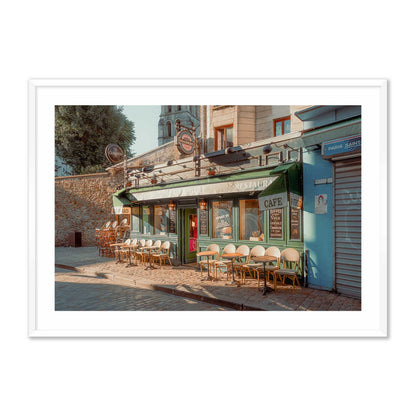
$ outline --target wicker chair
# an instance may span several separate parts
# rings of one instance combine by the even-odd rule
[[[122,247],[120,249],[120,259],[124,258],[125,259],[127,260],[129,253],[131,256],[131,249],[129,250],[128,248]],[[139,239],[135,238],[131,240],[130,243],[125,242],[127,243],[124,244],[134,245],[136,245],[138,244],[138,240]]]
[[[160,251],[155,253],[151,253],[151,263],[155,263],[159,262],[161,268],[163,262],[169,262],[170,265],[172,265],[169,254],[170,250],[170,241],[166,241],[162,243],[160,247]]]
[[[147,247],[154,247],[150,250],[144,250],[143,253],[142,258],[142,262],[148,262],[149,260],[149,256],[153,255],[151,254],[156,254],[160,252],[161,244],[162,244],[161,240],[156,240],[153,245],[147,245]]]
[[[232,261],[223,259],[221,260],[217,260],[213,262],[214,273],[215,275],[215,280],[217,277],[217,275],[218,269],[221,273],[221,267],[225,267],[226,268],[227,276],[227,281],[228,279],[228,269],[227,265],[232,263],[230,262]],[[222,254],[236,253],[236,248],[234,244],[229,244],[224,247]]]
[[[245,282],[246,274],[248,273],[251,279],[252,277],[253,279],[257,277],[256,270],[258,267],[263,266],[261,263],[251,263],[251,259],[256,256],[263,256],[265,253],[265,248],[262,246],[257,246],[253,247],[250,252],[249,257],[248,263],[244,264],[241,268],[240,270],[242,283],[244,284]]]
[[[207,248],[206,252],[207,251],[212,251],[217,252],[216,258],[213,260],[209,261],[209,267],[212,268],[213,268],[213,264],[217,259],[218,261],[218,257],[220,250],[219,246],[216,244],[210,244]],[[208,266],[208,259],[204,260],[200,260],[199,262],[201,273],[201,278],[203,274],[203,266]]]
[[[140,261],[140,252],[141,250],[145,245],[146,240],[142,239],[138,241],[138,246],[134,252],[133,251],[132,256],[136,261],[136,265],[139,259]]]
[[[118,257],[120,262],[122,262],[123,250],[123,248],[118,246],[114,251],[116,257],[117,255]],[[125,240],[124,244],[131,244],[131,239],[129,238],[126,240]]]
[[[241,257],[236,259],[234,263],[234,271],[236,274],[241,276],[242,272],[241,271],[242,267],[249,262],[250,248],[246,245],[241,245],[236,249],[236,253],[242,254],[242,256]],[[227,280],[231,271],[231,264],[227,264],[227,268],[229,268],[229,270],[227,270]]]
[[[147,252],[145,249],[145,247],[150,247],[153,245],[153,241],[151,240],[146,240],[143,246],[138,247],[135,254],[136,257],[142,264],[144,261],[145,254],[147,254]],[[139,243],[140,245],[140,242]]]
[[[270,274],[272,277],[274,271],[279,269],[280,265],[280,259],[281,255],[280,250],[278,247],[273,246],[267,248],[264,255],[267,256],[277,257],[276,263],[278,263],[276,265],[272,264],[273,262],[257,268],[256,271],[257,278],[258,282],[258,287],[260,287],[260,276],[263,272],[265,268],[266,274],[265,278],[269,281],[270,277]]]
[[[292,289],[295,294],[295,283],[301,288],[298,278],[299,267],[300,263],[300,255],[298,251],[292,248],[284,249],[281,255],[281,259],[283,263],[283,268],[275,270],[273,273],[274,288],[275,292],[277,288],[277,279],[279,279],[283,285],[285,282],[285,278],[289,278],[292,282]]]

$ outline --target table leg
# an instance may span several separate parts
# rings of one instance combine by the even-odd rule
[[[266,276],[265,263],[263,263],[264,265],[264,277],[263,275],[264,279],[264,282],[263,293],[262,293],[264,297],[267,293],[267,292],[272,291],[267,285],[266,280]]]
[[[146,270],[151,269],[156,269],[156,267],[154,267],[151,263],[151,252],[150,249],[148,254],[149,256],[149,262],[148,266],[144,269]]]
[[[202,281],[213,280],[211,276],[210,275],[209,257],[210,256],[207,256],[207,260],[208,274],[207,278],[204,278],[200,280]]]
[[[226,283],[226,284],[231,285],[239,285],[239,284],[234,278],[234,258],[231,259],[232,267],[232,279],[230,283]]]
[[[127,263],[126,267],[130,267],[132,266],[131,259],[131,251],[129,247],[128,250],[128,265]]]

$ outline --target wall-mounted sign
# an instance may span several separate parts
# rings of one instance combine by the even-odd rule
[[[189,130],[184,129],[177,133],[175,137],[175,143],[179,151],[184,154],[191,154],[194,152],[195,144],[195,140],[192,132]]]
[[[269,211],[270,213],[270,238],[274,238],[281,239],[283,238],[283,209],[275,209]]]
[[[320,195],[315,195],[315,214],[326,214],[327,212],[327,194],[318,194]]]
[[[329,141],[322,144],[322,158],[329,158],[336,155],[350,153],[356,153],[361,151],[361,135],[356,135],[358,136],[354,136],[333,140]]]
[[[208,235],[208,211],[206,210],[200,210],[199,213],[199,231],[200,235]]]
[[[168,213],[169,217],[168,218],[168,229],[170,234],[175,234],[176,232],[176,209],[174,210],[169,210]]]
[[[296,209],[292,208],[290,210],[290,239],[294,239],[295,240],[300,239],[300,211]]]
[[[105,155],[108,160],[112,163],[115,164],[119,163],[123,160],[124,156],[124,153],[120,146],[116,144],[108,144],[105,150]]]

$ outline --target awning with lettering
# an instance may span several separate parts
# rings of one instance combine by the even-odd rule
[[[278,177],[265,189],[260,193],[258,198],[259,204],[259,209],[263,211],[285,207],[290,205],[292,208],[301,209],[302,205],[302,170],[301,163],[281,164],[271,172],[271,175],[278,174]]]
[[[196,184],[191,186],[186,186],[166,187],[161,189],[138,192],[131,191],[130,194],[134,201],[148,201],[162,199],[167,199],[194,196],[199,197],[203,196],[220,195],[253,192],[264,190],[273,180],[271,176],[252,179],[238,180],[224,182],[204,183],[200,180],[200,184]]]

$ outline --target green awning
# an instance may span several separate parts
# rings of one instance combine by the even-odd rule
[[[122,209],[124,206],[128,206],[132,205],[130,200],[126,198],[125,189],[122,189],[113,194],[112,199],[113,199],[113,203],[114,211],[116,214],[121,214]]]
[[[260,193],[258,198],[259,202],[259,209],[263,211],[268,210],[282,208],[290,205],[292,208],[301,209],[302,205],[302,168],[301,163],[281,164],[271,172],[271,175],[276,174],[280,175],[264,190]]]

